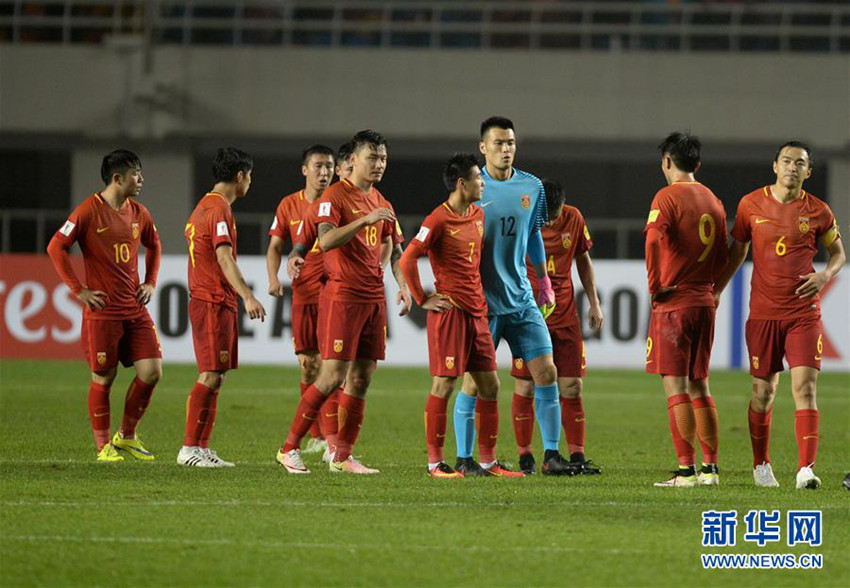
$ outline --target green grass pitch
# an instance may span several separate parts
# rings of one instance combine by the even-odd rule
[[[783,377],[773,420],[771,454],[780,489],[754,488],[746,416],[750,379],[743,373],[716,372],[711,381],[721,418],[720,461],[722,485],[717,488],[653,489],[675,464],[667,426],[666,406],[658,378],[630,371],[591,370],[585,382],[588,455],[605,469],[602,477],[436,480],[426,477],[423,414],[429,379],[426,370],[380,366],[369,394],[366,421],[356,453],[383,472],[374,478],[330,474],[311,456],[312,476],[288,476],[273,458],[287,430],[297,397],[297,370],[270,366],[245,367],[229,375],[220,399],[213,447],[239,466],[229,470],[182,469],[174,461],[182,440],[185,399],[195,377],[193,366],[168,365],[140,431],[157,458],[156,463],[97,464],[86,412],[87,372],[82,362],[0,361],[0,581],[1,585],[180,586],[406,586],[451,585],[524,586],[649,585],[850,586],[850,495],[840,483],[850,463],[850,379],[847,374],[823,374],[820,379],[821,440],[817,471],[825,485],[818,492],[794,490],[796,451],[788,376]],[[823,553],[823,570],[702,570],[699,555],[703,553]],[[738,510],[738,546],[726,548],[701,548],[701,512],[712,508]],[[823,546],[785,546],[784,512],[795,508],[823,510]],[[743,515],[750,509],[779,509],[783,514],[783,541],[762,548],[743,541]],[[517,462],[509,418],[510,378],[503,374],[500,459]],[[113,390],[113,427],[117,425],[130,372],[122,371]],[[452,434],[448,434],[447,454],[454,455]]]

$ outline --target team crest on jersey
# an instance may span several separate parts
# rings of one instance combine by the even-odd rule
[[[751,360],[753,368],[754,369],[759,369],[759,357],[757,356],[752,356]]]
[[[137,239],[139,238],[140,230],[139,223],[132,223],[132,233],[133,239]]]
[[[447,369],[453,369],[455,364],[455,357],[451,356],[446,356],[445,360],[445,364]]]
[[[480,236],[483,236],[484,229],[483,226],[483,222],[479,220],[475,222],[475,224]]]
[[[562,239],[562,243],[565,250],[570,248],[572,244],[571,233],[565,233],[561,235]]]
[[[343,340],[337,339],[335,340],[334,341],[333,346],[334,352],[339,353],[343,352]]]
[[[100,365],[105,365],[107,359],[106,354],[106,352],[97,352],[97,363]]]
[[[516,358],[514,361],[515,369],[519,370],[523,369],[523,359],[521,358]]]
[[[521,195],[521,204],[522,208],[528,210],[530,207],[530,195],[528,194],[525,194]]]
[[[219,355],[219,359],[220,363],[225,364],[223,363],[228,363],[229,357],[229,352],[226,350],[221,350]]]
[[[801,233],[806,233],[808,232],[810,227],[809,222],[809,218],[807,217],[799,217],[798,221],[799,223],[799,229]]]

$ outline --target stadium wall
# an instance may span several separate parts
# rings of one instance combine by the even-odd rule
[[[79,346],[81,305],[59,280],[46,256],[38,255],[0,255],[0,301],[3,311],[3,322],[0,334],[0,358],[52,358],[78,359],[83,356]],[[649,307],[644,264],[640,261],[601,260],[594,263],[605,319],[602,337],[592,339],[587,332],[586,354],[589,367],[643,368]],[[273,299],[266,294],[265,257],[241,257],[239,263],[249,283],[269,314],[265,322],[250,321],[240,310],[240,363],[297,364],[291,342],[289,290],[284,298]],[[149,308],[158,329],[166,362],[192,363],[194,359],[187,309],[186,256],[166,255],[163,259],[156,295]],[[747,312],[751,266],[748,262],[732,282],[718,310],[712,366],[721,369],[746,369],[748,365],[743,327]],[[823,370],[850,370],[850,307],[850,273],[844,271],[829,284],[822,297],[824,320]],[[424,312],[417,308],[407,317],[399,317],[390,303],[388,332],[387,363],[394,365],[427,366],[427,343]],[[420,260],[420,270],[424,284],[432,283],[432,275],[428,261]],[[498,352],[499,366],[506,368],[512,359],[504,343]],[[387,300],[394,300],[396,289],[391,276],[385,277]],[[585,298],[580,297],[579,310],[583,313]]]

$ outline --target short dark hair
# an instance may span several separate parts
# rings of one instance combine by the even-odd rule
[[[514,124],[510,119],[498,116],[491,116],[482,122],[480,128],[480,137],[483,138],[488,130],[492,128],[498,128],[508,130],[514,130]]]
[[[320,144],[316,144],[308,147],[302,152],[302,165],[306,165],[312,155],[326,155],[334,159],[335,155],[333,151],[330,147]]]
[[[552,179],[543,179],[542,181],[545,193],[549,221],[555,220],[560,212],[562,206],[565,202],[565,194],[561,183]]]
[[[802,141],[798,140],[788,140],[778,148],[775,155],[774,161],[777,162],[782,150],[788,147],[797,148],[805,150],[808,156],[809,162],[809,168],[811,168],[813,164],[812,152],[810,146],[806,143]]]
[[[249,154],[234,147],[226,147],[218,149],[213,160],[212,169],[215,182],[234,182],[239,171],[246,174],[252,170],[254,165],[253,159]]]
[[[385,137],[378,132],[370,129],[358,131],[352,138],[350,142],[351,153],[354,153],[366,146],[371,146],[377,149],[378,147],[383,146],[388,148],[388,143]]]
[[[125,174],[129,169],[141,169],[141,162],[138,156],[134,153],[128,150],[122,149],[118,149],[109,153],[103,158],[101,168],[101,177],[107,187],[112,181],[112,176],[117,173],[121,175]]]
[[[477,157],[471,153],[457,152],[449,159],[444,168],[443,179],[446,188],[451,192],[456,190],[457,180],[461,178],[469,181],[472,168],[479,167],[480,164]]]
[[[336,163],[334,164],[339,165],[348,160],[352,152],[352,145],[351,141],[347,141],[341,145],[338,150]]]
[[[675,132],[670,134],[658,147],[662,155],[669,155],[678,169],[682,171],[691,173],[695,172],[701,161],[701,142],[698,137],[687,132]]]

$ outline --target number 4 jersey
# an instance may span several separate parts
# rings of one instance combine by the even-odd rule
[[[650,231],[658,231],[660,235],[661,254],[656,268],[651,258],[646,259],[650,293],[656,293],[659,288],[676,286],[674,291],[653,304],[655,311],[664,312],[689,307],[714,306],[713,295],[714,282],[728,261],[726,213],[721,202],[707,187],[698,182],[677,182],[660,190],[654,198],[644,232],[648,236]]]
[[[188,265],[188,282],[191,298],[217,304],[222,304],[235,312],[237,308],[237,294],[225,277],[217,259],[216,249],[222,245],[231,245],[232,255],[236,260],[237,250],[237,239],[236,226],[231,207],[222,194],[211,192],[204,196],[193,211],[185,228],[189,256]]]

